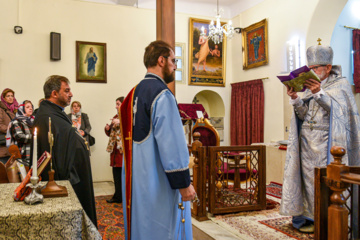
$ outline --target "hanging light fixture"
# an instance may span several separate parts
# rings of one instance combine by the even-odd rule
[[[235,33],[234,28],[232,25],[232,21],[230,19],[228,23],[221,26],[220,17],[221,17],[219,9],[219,0],[217,0],[217,10],[216,21],[216,25],[214,25],[214,21],[212,20],[209,26],[209,36],[215,44],[219,44],[223,40],[223,36],[224,34],[229,38],[233,37],[234,33]]]

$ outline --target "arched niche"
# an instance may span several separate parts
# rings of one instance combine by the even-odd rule
[[[313,17],[311,19],[307,34],[306,43],[306,48],[317,44],[317,39],[320,38],[322,39],[322,45],[330,45],[332,35],[334,28],[342,10],[346,4],[348,0],[319,0],[317,5],[314,11]]]
[[[204,90],[197,93],[194,98],[196,98],[198,102],[196,103],[202,104],[209,116],[210,117],[224,117],[225,115],[225,106],[223,100],[219,94],[213,91],[209,90]]]
[[[331,46],[334,50],[334,54],[333,65],[341,65],[342,69],[342,76],[345,76],[352,85],[353,83],[353,72],[352,39],[352,29],[346,28],[343,26],[348,26],[358,28],[360,27],[360,15],[359,17],[360,1],[358,0],[348,0],[339,17],[336,23],[334,30],[332,34],[331,42]]]

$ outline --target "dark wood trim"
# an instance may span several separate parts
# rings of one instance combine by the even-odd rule
[[[324,177],[326,177],[326,167],[315,167],[315,193],[314,197],[315,207],[314,219],[315,229],[315,239],[327,239],[328,211],[329,202],[330,194],[330,189],[326,185],[324,181]]]
[[[157,0],[156,3],[156,39],[158,40],[162,40],[166,42],[171,45],[174,50],[175,46],[175,0]],[[173,92],[174,96],[175,94],[175,81],[172,81],[174,82],[168,84],[169,89]]]

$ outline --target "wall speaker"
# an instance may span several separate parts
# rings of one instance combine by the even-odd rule
[[[53,60],[61,60],[61,35],[60,33],[52,32],[50,34],[50,59]]]

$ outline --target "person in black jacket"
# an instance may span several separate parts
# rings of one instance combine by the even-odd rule
[[[51,127],[54,140],[54,144],[52,150],[52,165],[55,172],[54,176],[55,180],[69,180],[84,210],[95,226],[97,226],[94,192],[93,188],[91,167],[88,147],[84,139],[75,127],[72,126],[72,123],[64,111],[64,108],[69,105],[73,96],[69,84],[69,80],[65,77],[56,75],[52,75],[47,80],[44,85],[45,100],[41,102],[40,106],[35,119],[34,125],[37,129],[38,137],[37,141],[38,151],[38,159],[44,151],[50,152],[50,145],[48,140],[49,122],[49,118],[51,118]],[[46,181],[49,179],[48,172],[50,169],[50,163],[42,174],[42,180]]]

